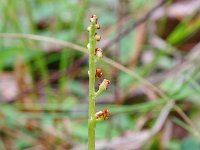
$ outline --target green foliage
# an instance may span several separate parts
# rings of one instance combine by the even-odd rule
[[[185,139],[181,142],[181,150],[192,150],[190,149],[195,150],[199,150],[200,148],[200,142],[195,138],[190,137]]]
[[[16,97],[9,102],[0,92],[0,150],[7,149],[5,143],[5,137],[10,140],[11,145],[17,149],[34,149],[37,145],[55,146],[54,149],[69,149],[70,145],[86,144],[87,140],[87,113],[88,71],[86,56],[74,50],[73,47],[61,47],[60,45],[43,42],[42,40],[36,42],[30,39],[6,38],[1,37],[2,33],[25,33],[51,37],[76,44],[85,47],[88,38],[86,29],[88,25],[88,19],[91,14],[97,14],[100,18],[102,41],[98,46],[102,46],[117,35],[143,15],[153,6],[157,4],[157,1],[143,0],[127,1],[125,0],[121,1],[124,5],[127,2],[125,9],[116,5],[120,1],[113,0],[90,1],[86,0],[79,1],[69,0],[48,1],[50,0],[2,0],[0,5],[0,85],[5,89],[4,94],[12,87],[6,87],[1,76],[10,75],[15,79],[16,64],[17,60],[22,58],[24,64],[28,69],[29,76],[27,78],[31,80],[30,87],[25,88],[29,90],[21,93],[28,93],[28,105],[21,103],[22,97]],[[162,16],[159,20],[149,20],[145,25],[145,30],[143,42],[139,43],[141,47],[135,67],[129,67],[132,58],[136,51],[135,48],[139,35],[144,34],[138,29],[129,31],[131,33],[121,39],[116,45],[105,50],[103,53],[110,58],[119,62],[119,65],[123,64],[130,72],[116,70],[105,62],[96,63],[98,66],[103,68],[103,77],[107,77],[112,80],[112,84],[108,88],[108,92],[99,97],[97,101],[97,110],[101,110],[108,107],[112,115],[110,121],[100,122],[96,127],[96,140],[112,140],[123,135],[128,131],[131,133],[138,131],[137,123],[143,118],[147,120],[142,129],[151,129],[154,122],[167,102],[166,98],[159,94],[150,86],[135,78],[128,73],[133,72],[137,74],[148,83],[147,79],[153,83],[182,108],[187,117],[192,120],[196,128],[194,128],[184,120],[180,119],[180,114],[176,114],[176,109],[172,110],[168,119],[178,126],[184,128],[188,133],[182,140],[177,137],[171,138],[167,144],[163,146],[160,142],[163,130],[148,141],[143,149],[156,149],[163,148],[175,150],[192,150],[200,149],[198,129],[199,131],[199,120],[194,117],[199,116],[200,96],[200,90],[199,81],[200,77],[199,68],[199,60],[189,57],[192,52],[187,47],[194,47],[199,41],[200,18],[195,12],[189,15],[184,15],[180,18],[174,17],[177,22],[176,26],[172,29],[169,27],[174,23],[167,15]],[[154,43],[150,42],[155,36],[163,42]],[[98,79],[94,89],[98,91],[98,83],[101,83],[102,79]],[[118,28],[119,20],[123,22],[121,29]],[[173,5],[174,1],[169,1],[168,6]],[[184,62],[185,66],[177,62]],[[156,28],[154,32],[151,27]],[[186,50],[183,54],[182,48]],[[119,14],[123,17],[119,19]],[[148,58],[144,57],[147,53]],[[9,96],[14,93],[8,93]],[[119,52],[119,56],[115,55]],[[119,97],[119,101],[115,100]],[[69,146],[63,145],[67,143]],[[19,84],[17,88],[19,91]]]

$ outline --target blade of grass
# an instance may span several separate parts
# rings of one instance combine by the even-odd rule
[[[173,119],[173,123],[174,122],[178,125],[186,130],[196,137],[197,137],[197,138],[200,142],[200,136],[199,132],[195,132],[197,131],[195,130],[191,127],[189,126],[179,119],[174,117]]]
[[[167,41],[171,44],[175,45],[179,44],[189,37],[194,33],[200,29],[200,20],[198,17],[196,20],[192,21],[192,17],[188,18],[187,18],[180,23],[169,36],[167,39]],[[191,22],[193,23],[190,23]]]
[[[83,0],[79,6],[78,13],[74,16],[76,16],[74,20],[73,25],[71,36],[70,39],[68,36],[68,41],[75,41],[76,37],[77,39],[78,34],[83,28],[84,21],[86,10],[88,4],[88,0]],[[64,49],[61,54],[60,61],[60,65],[59,69],[61,74],[65,74],[66,70],[69,66],[74,60],[75,55],[74,51],[69,52],[67,49]],[[64,90],[64,88],[67,84],[68,78],[67,76],[62,76],[59,81],[59,86],[60,90]]]

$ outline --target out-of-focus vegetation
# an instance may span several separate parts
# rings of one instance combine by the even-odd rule
[[[0,150],[62,150],[66,149],[79,150],[86,150],[87,140],[88,66],[86,46],[88,42],[88,34],[86,29],[88,25],[88,17],[96,13],[100,19],[102,40],[98,45],[105,48],[103,55],[118,63],[111,62],[107,58],[102,61],[104,76],[112,82],[107,92],[97,99],[97,110],[108,107],[112,116],[108,121],[99,123],[96,128],[96,149],[128,150],[143,149],[200,150],[200,122],[199,118],[200,96],[200,18],[200,0],[167,0],[151,12],[152,8],[159,4],[161,0],[103,0],[99,1],[89,0],[1,0],[0,5]],[[129,27],[128,34],[119,36],[119,40],[108,47],[107,44]],[[137,21],[145,16],[144,21]],[[134,23],[137,23],[131,28]]]

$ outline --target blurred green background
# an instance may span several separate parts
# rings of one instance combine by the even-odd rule
[[[98,32],[103,39],[97,45],[103,48],[104,59],[98,65],[103,71],[103,78],[97,80],[96,87],[104,78],[112,80],[108,90],[97,99],[97,111],[107,107],[111,113],[111,119],[97,124],[96,131],[97,150],[131,150],[135,149],[156,150],[164,149],[175,150],[200,150],[200,122],[199,118],[200,96],[200,10],[200,0],[165,0],[161,5],[159,0],[103,0],[99,1],[89,0],[0,0],[0,150],[86,150],[87,140],[88,74],[88,58],[86,46],[88,42],[88,33],[86,29],[89,24],[89,17],[93,14],[98,15],[101,28]],[[120,36],[116,43],[110,42],[127,29],[127,34]],[[171,107],[167,106],[170,101],[177,103]]]

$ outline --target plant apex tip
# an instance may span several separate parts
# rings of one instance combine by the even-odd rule
[[[96,23],[97,25],[98,17],[96,15],[92,15],[90,18],[90,22],[92,23]]]

